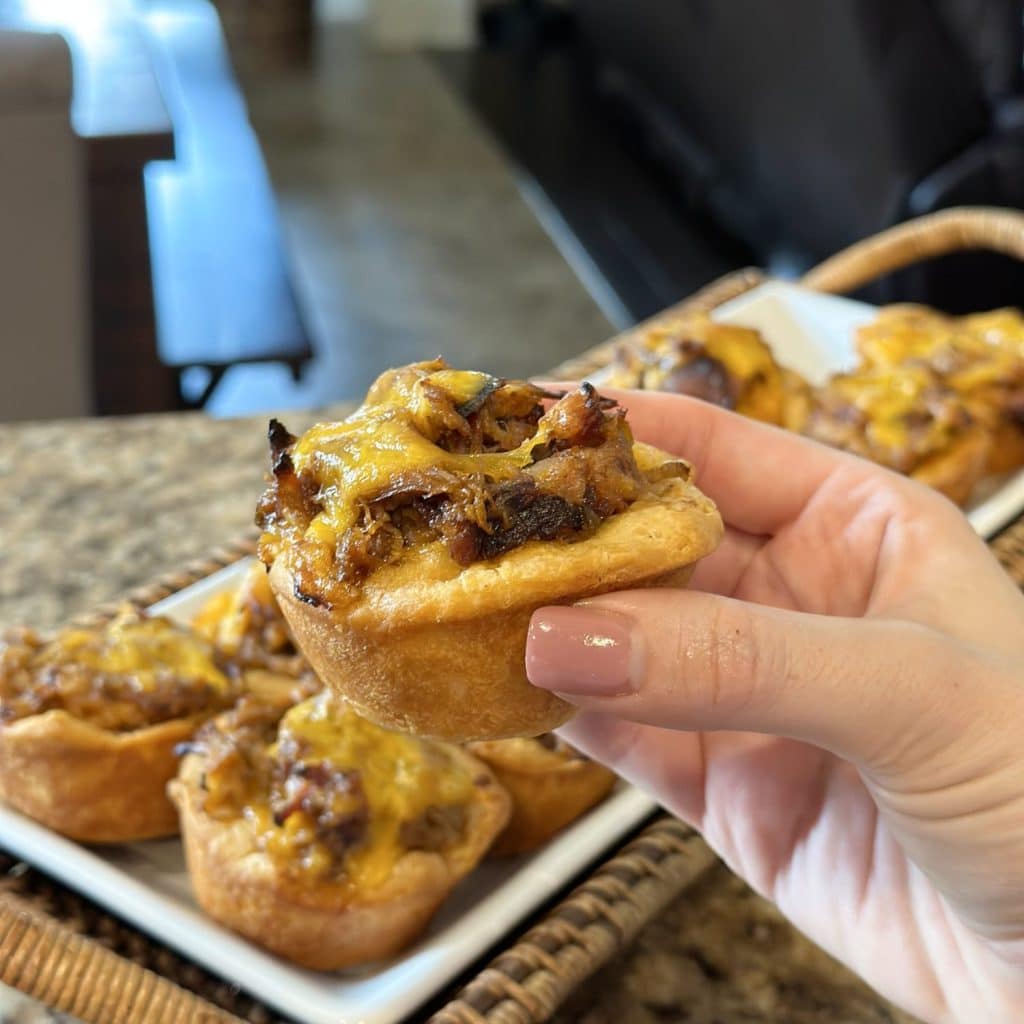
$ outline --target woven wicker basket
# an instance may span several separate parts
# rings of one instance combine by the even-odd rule
[[[853,245],[809,271],[799,282],[804,287],[835,294],[853,291],[887,274],[929,259],[956,252],[982,249],[1001,253],[1024,261],[1024,213],[1018,211],[976,207],[960,207],[925,216],[894,227]],[[653,325],[691,311],[709,311],[770,279],[760,270],[747,268],[722,277],[687,299],[634,328],[563,363],[551,373],[556,379],[573,380],[594,372],[608,364],[622,341],[644,332]]]
[[[183,1024],[187,1022],[270,1021],[275,1018],[266,1008],[39,873],[30,870],[16,872],[0,882],[0,980],[90,1024]],[[432,1024],[532,1024],[546,1020],[576,987],[618,953],[651,920],[714,863],[714,855],[695,833],[668,815],[658,817],[472,979],[453,999],[430,1018]],[[944,212],[893,229],[848,249],[807,274],[802,283],[826,292],[852,290],[880,275],[924,259],[967,248],[989,248],[1024,259],[1024,215],[1010,211],[963,209]],[[206,558],[130,594],[126,599],[143,606],[164,598],[253,551],[254,537],[249,535]],[[720,280],[664,315],[695,309],[709,310],[765,280],[757,270],[743,270]],[[1024,587],[1024,517],[991,542],[996,555],[1016,581]],[[620,336],[553,370],[560,379],[578,378],[606,364]],[[82,623],[103,622],[117,606],[108,605],[76,620]]]

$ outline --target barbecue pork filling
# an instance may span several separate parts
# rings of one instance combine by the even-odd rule
[[[373,887],[383,883],[401,856],[410,851],[442,852],[463,842],[475,787],[494,784],[488,775],[476,779],[445,745],[384,731],[323,694],[281,713],[245,698],[231,711],[204,725],[182,752],[202,757],[203,811],[221,822],[242,818],[256,834],[258,848],[269,855],[281,870],[299,880]]]
[[[227,672],[235,676],[250,673],[254,670],[306,682],[311,682],[312,669],[299,652],[271,589],[264,566],[254,561],[237,588],[214,595],[202,608],[192,622],[192,628],[212,643],[223,661]]]
[[[399,563],[405,554],[442,544],[456,568],[497,557],[530,541],[574,541],[589,536],[603,520],[625,510],[647,490],[651,481],[638,468],[624,411],[587,384],[568,394],[553,394],[531,384],[451,369],[438,360],[387,372],[372,387],[363,406],[345,421],[317,426],[297,440],[274,420],[270,428],[273,480],[261,500],[256,519],[264,531],[259,552],[268,565],[287,548],[297,597],[315,605],[332,605],[382,566]],[[658,479],[669,473],[685,476],[689,468],[682,462],[659,466]]]
[[[912,473],[929,458],[947,451],[965,434],[978,426],[978,421],[960,395],[945,385],[937,375],[925,365],[906,365],[897,370],[887,367],[871,368],[834,376],[819,390],[804,432],[815,440],[865,457],[903,473]]]
[[[95,629],[66,629],[48,641],[29,629],[10,629],[0,639],[0,725],[53,710],[63,710],[74,717],[111,732],[128,732],[172,720],[211,714],[230,706],[239,694],[239,684],[226,675],[211,644],[197,634],[164,618],[127,608],[105,626]]]

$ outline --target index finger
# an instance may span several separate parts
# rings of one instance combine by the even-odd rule
[[[638,391],[599,387],[600,393],[617,400],[625,409],[635,438],[685,458],[694,466],[697,485],[715,501],[726,523],[750,534],[772,534],[799,515],[818,489],[835,471],[855,469],[867,474],[882,471],[858,459],[776,427],[754,421],[699,399],[662,392]]]

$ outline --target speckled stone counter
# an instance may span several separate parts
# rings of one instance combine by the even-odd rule
[[[266,418],[228,421],[185,414],[110,420],[0,426],[0,626],[20,622],[46,628],[202,554],[249,526],[267,463]],[[772,909],[723,869],[716,869],[645,930],[634,947],[587,985],[560,1017],[559,1024],[649,1024],[675,1020],[696,1024],[785,1021],[789,1024],[907,1024],[910,1019],[896,1012],[799,935]],[[10,1009],[0,988],[0,1023],[36,1021],[27,1009]],[[291,430],[301,430],[319,417],[309,413],[284,417]]]
[[[117,419],[61,421],[0,427],[0,626],[23,622],[45,629],[208,551],[250,527],[268,463],[265,417],[242,420],[214,420],[200,414],[170,414]],[[302,430],[319,417],[304,412],[283,417],[292,430]]]

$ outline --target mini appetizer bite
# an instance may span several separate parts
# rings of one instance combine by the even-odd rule
[[[899,305],[885,308],[874,321],[858,330],[857,345],[865,364],[883,369],[925,364],[942,378],[944,384],[963,398],[977,420],[985,425],[993,437],[985,473],[1002,473],[1024,465],[1024,317],[1018,310],[1002,309],[955,318],[921,306]]]
[[[622,409],[587,384],[565,395],[552,395],[533,385],[450,369],[439,360],[387,372],[372,387],[364,405],[343,422],[318,425],[297,440],[275,421],[271,426],[273,481],[259,504],[260,555],[271,568],[270,581],[298,644],[324,682],[380,726],[457,741],[541,734],[568,720],[574,709],[558,697],[528,685],[523,661],[528,623],[534,609],[628,587],[683,584],[696,561],[717,546],[723,528],[715,506],[693,485],[688,463],[633,440]]]
[[[694,314],[678,320],[669,320],[653,326],[637,338],[620,346],[609,375],[601,381],[609,386],[667,391],[699,398],[765,422],[787,426],[801,417],[806,395],[806,386],[798,374],[778,366],[770,349],[756,330],[730,324],[718,323],[705,314]]]
[[[168,788],[180,811],[187,860],[198,902],[214,919],[277,954],[311,969],[333,970],[392,957],[418,937],[449,892],[480,861],[509,818],[509,798],[485,766],[460,748],[382,730],[324,693],[292,708],[285,714],[249,700],[204,726],[186,750],[178,777]]]
[[[589,759],[552,733],[535,738],[516,738],[470,743],[467,749],[491,768],[498,781],[512,798],[512,813],[508,824],[491,848],[490,854],[497,857],[510,856],[536,849],[607,796],[616,782],[616,775],[606,767]]]
[[[0,800],[56,831],[83,842],[114,843],[174,834],[178,827],[177,816],[164,791],[177,769],[174,747],[190,737],[203,721],[234,703],[239,686],[221,671],[208,641],[168,620],[128,608],[102,629],[66,629],[47,643],[31,630],[10,630],[0,642]]]
[[[986,468],[992,438],[960,394],[947,387],[934,371],[921,364],[894,367],[871,368],[834,376],[825,386],[817,390],[804,432],[819,441],[856,454],[910,476],[942,492],[959,504],[965,502]]]
[[[192,622],[193,628],[213,644],[226,661],[230,670],[243,673],[262,669],[276,675],[300,679],[312,675],[312,668],[298,650],[269,583],[266,567],[259,561],[253,561],[236,588],[216,593],[200,610]]]

